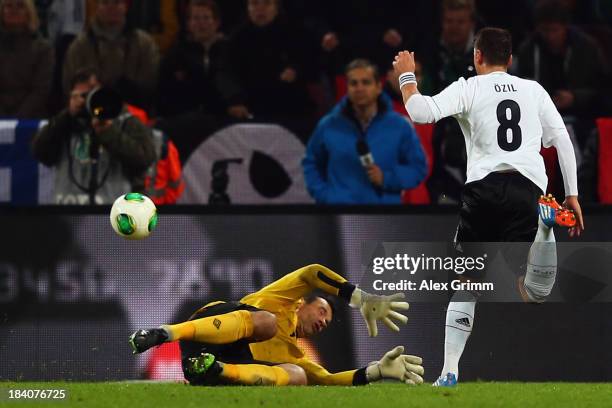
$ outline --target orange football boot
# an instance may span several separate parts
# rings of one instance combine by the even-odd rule
[[[539,214],[544,224],[551,228],[556,224],[561,226],[570,228],[576,226],[576,218],[573,210],[562,207],[551,194],[544,196],[543,194],[538,201]]]

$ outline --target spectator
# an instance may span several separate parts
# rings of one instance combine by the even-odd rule
[[[601,11],[601,7],[603,3],[611,3],[607,0],[561,0],[563,7],[568,10],[571,17],[570,19],[573,24],[584,25],[598,24],[603,22]]]
[[[53,86],[50,101],[50,106],[51,114],[57,114],[64,106],[65,101],[64,92],[62,86],[62,71],[64,59],[69,46],[76,37],[85,29],[88,20],[86,0],[54,0],[52,1],[45,1],[44,9],[46,14],[47,23],[46,30],[49,40],[54,48],[56,57],[54,71]]]
[[[476,18],[473,0],[443,0],[442,4],[441,27],[440,40],[435,53],[433,61],[424,61],[434,82],[435,92],[439,92],[451,83],[461,77],[468,78],[476,74],[473,64],[473,43],[476,24]]]
[[[223,17],[221,23],[219,31],[228,34],[232,33],[236,27],[243,23],[246,18],[245,0],[222,0],[216,3],[219,9],[219,14]],[[187,6],[190,0],[179,0],[180,21],[186,21],[184,14],[187,12]]]
[[[524,39],[531,27],[532,7],[533,0],[514,0],[511,4],[506,0],[475,0],[475,3],[478,17],[482,22],[486,26],[504,28],[510,31],[513,44],[520,44]]]
[[[578,183],[580,187],[580,201],[586,203],[596,203],[600,202],[598,193],[599,175],[599,141],[601,137],[599,130],[596,127],[587,138],[582,154],[583,154],[581,164],[578,168]]]
[[[318,204],[400,204],[400,193],[402,189],[415,187],[425,178],[427,170],[425,157],[419,140],[413,128],[407,120],[392,110],[390,100],[382,94],[382,87],[376,66],[366,60],[357,59],[347,66],[348,94],[329,114],[320,121],[309,142],[303,164],[307,188]],[[356,144],[364,142],[369,146],[374,162],[365,168],[361,164]]]
[[[158,112],[165,117],[192,111],[201,110],[215,114],[228,114],[238,119],[247,119],[251,114],[243,103],[243,96],[229,68],[228,51],[228,43],[223,34],[218,31],[221,21],[218,8],[214,0],[193,0],[187,5],[186,16],[186,38],[179,39],[162,61],[160,72]]]
[[[39,19],[39,26],[38,30],[44,37],[48,37],[48,32],[47,28],[48,20],[48,15],[49,9],[52,4],[55,0],[33,0],[34,5]]]
[[[283,16],[279,15],[280,0],[248,0],[248,21],[237,29],[231,39],[231,64],[237,75],[240,84],[246,92],[247,98],[246,104],[258,120],[277,120],[278,116],[289,115],[304,116],[312,113],[314,106],[307,93],[306,85],[308,81],[316,79],[313,75],[314,68],[305,57],[311,54],[304,32],[291,25]]]
[[[145,108],[151,108],[150,101],[154,93],[157,82],[159,54],[156,44],[148,34],[141,30],[132,28],[126,25],[126,16],[128,9],[128,0],[95,0],[95,13],[93,21],[88,29],[80,34],[69,47],[64,64],[63,74],[64,90],[68,92],[70,78],[74,77],[75,73],[83,67],[94,66],[100,74],[100,80],[103,85],[117,88],[128,103]]]
[[[85,28],[87,21],[86,9],[86,0],[55,0],[47,7],[47,30],[50,41],[58,46],[61,45],[64,52],[75,37]]]
[[[182,165],[179,153],[174,143],[161,131],[157,129],[152,129],[153,142],[156,153],[156,161],[147,169],[145,179],[145,194],[157,205],[175,204],[183,192],[185,187],[185,183],[182,179]]]
[[[131,26],[141,29],[151,34],[162,54],[166,52],[174,42],[179,31],[179,5],[177,0],[131,0],[127,18]]]
[[[597,19],[603,23],[608,25],[612,25],[612,2],[605,0],[594,0]]]
[[[597,109],[602,96],[599,90],[605,82],[605,63],[596,43],[576,27],[570,25],[570,15],[562,0],[545,0],[537,3],[534,10],[535,32],[520,48],[518,54],[518,76],[531,78],[541,83],[550,95],[557,108],[566,121],[574,121],[576,134],[581,145],[593,128],[593,115]]]
[[[442,205],[455,205],[461,203],[461,192],[466,180],[467,158],[467,154],[463,135],[457,121],[453,118],[446,118],[435,123],[432,139],[433,159],[432,173],[427,182],[427,186],[431,199],[431,203]]]
[[[357,58],[366,58],[373,62],[380,68],[386,67],[398,51],[410,43],[415,42],[414,33],[419,33],[418,42],[425,47],[430,46],[431,22],[436,14],[437,4],[429,0],[336,0],[332,2],[323,0],[292,0],[286,4],[288,13],[295,23],[304,25],[315,34],[325,59],[334,65],[329,69],[333,75],[340,74],[348,62]]]
[[[104,120],[91,117],[85,105],[85,99],[89,93],[100,85],[93,70],[78,71],[70,81],[71,92],[67,108],[49,121],[32,139],[32,148],[34,156],[45,165],[55,167],[55,200],[57,204],[111,204],[117,196],[132,191],[143,191],[144,173],[156,158],[150,130],[124,108],[122,113],[113,120]]]
[[[439,92],[461,77],[468,78],[476,74],[473,64],[473,42],[476,23],[476,14],[473,0],[444,0],[442,4],[441,27],[440,40],[433,60],[428,63],[428,77],[432,78],[434,93]],[[463,135],[456,119],[448,117],[435,124],[432,143],[434,156],[432,173],[427,182],[428,189],[433,203],[442,204],[455,204],[460,202],[460,196],[465,180],[467,158]]]
[[[0,0],[0,63],[0,116],[15,118],[41,118],[46,116],[47,110],[47,99],[50,93],[53,74],[54,56],[53,50],[48,41],[44,39],[38,31],[39,23],[37,13],[32,0]]]

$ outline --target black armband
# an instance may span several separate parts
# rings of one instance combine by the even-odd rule
[[[327,276],[323,272],[319,271],[317,273],[317,278],[330,286],[334,287],[338,289],[338,297],[339,297],[347,301],[347,303],[350,303],[351,296],[356,286],[348,282],[341,283],[334,280]]]
[[[339,288],[339,292],[338,296],[343,299],[348,303],[350,303],[351,297],[356,287],[356,286],[347,281],[347,282],[343,283],[340,289]]]
[[[352,385],[364,385],[368,384],[368,382],[366,374],[366,367],[362,367],[364,368],[359,369],[354,373]]]

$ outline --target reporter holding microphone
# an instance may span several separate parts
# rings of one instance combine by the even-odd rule
[[[378,188],[383,187],[383,181],[384,177],[382,172],[380,168],[375,164],[373,156],[366,141],[363,139],[359,139],[357,142],[356,147],[359,158],[362,165],[366,171],[369,179],[371,183]],[[380,195],[380,190],[378,190],[378,191]]]
[[[350,62],[345,71],[347,79],[347,96],[340,101],[327,116],[321,119],[308,143],[306,155],[302,162],[307,189],[318,204],[401,204],[400,190],[416,187],[425,177],[427,170],[426,160],[419,140],[411,124],[403,117],[392,110],[390,98],[383,93],[377,67],[366,60],[358,59]]]

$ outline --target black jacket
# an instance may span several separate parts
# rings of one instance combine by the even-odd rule
[[[557,90],[565,89],[572,91],[575,97],[574,107],[568,111],[560,113],[565,114],[576,114],[587,113],[596,108],[600,97],[600,90],[605,83],[606,66],[598,46],[595,41],[582,32],[575,28],[570,28],[568,34],[568,47],[565,55],[556,58],[549,52],[537,34],[530,37],[520,47],[518,53],[518,75],[525,78],[536,79],[552,97]]]
[[[161,63],[158,107],[159,115],[170,116],[198,109],[202,109],[207,112],[217,114],[225,113],[228,106],[244,102],[244,95],[230,69],[228,57],[228,43],[226,39],[220,37],[208,50],[200,44],[186,39],[179,40],[169,51]]]
[[[264,27],[259,27],[248,22],[238,28],[230,40],[231,63],[239,81],[247,96],[247,106],[257,116],[271,116],[279,114],[297,114],[312,111],[313,106],[307,95],[306,84],[311,79],[315,70],[309,56],[314,55],[309,50],[310,44],[307,40],[304,31],[291,25],[283,17],[277,17],[272,23]],[[287,83],[280,80],[281,73],[287,68],[293,68],[297,73],[297,80],[292,83]]]

